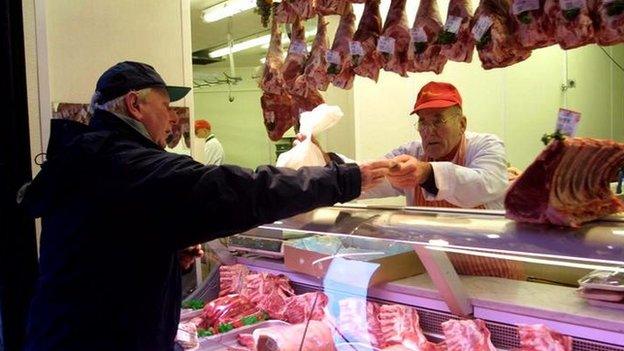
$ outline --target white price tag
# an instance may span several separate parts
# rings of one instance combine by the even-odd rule
[[[539,0],[515,0],[512,5],[512,14],[517,15],[527,11],[539,10],[540,6],[540,4]]]
[[[463,19],[460,17],[453,16],[449,15],[447,18],[444,28],[445,31],[450,32],[457,34],[461,25]]]
[[[328,50],[326,53],[326,58],[327,62],[332,64],[339,65],[341,64],[341,60],[339,52],[332,50]]]
[[[192,338],[190,334],[187,331],[180,329],[177,330],[176,340],[187,343],[191,342]]]
[[[377,45],[377,50],[381,52],[390,54],[394,54],[395,44],[395,39],[387,36],[380,36]]]
[[[351,41],[349,44],[350,54],[356,56],[354,55],[360,56],[364,56],[364,51],[362,46],[360,42],[358,41]]]
[[[305,42],[299,41],[292,41],[289,47],[289,53],[292,53],[302,55],[307,55],[307,46]]]
[[[414,43],[418,43],[427,42],[428,40],[427,35],[423,28],[424,27],[417,27],[412,29],[411,30],[411,36],[412,40]]]
[[[556,126],[556,130],[558,130],[563,134],[571,137],[575,136],[579,121],[581,117],[581,113],[565,109],[560,109],[558,115]]]
[[[488,16],[481,16],[477,21],[477,22],[472,29],[472,33],[475,40],[480,41],[483,36],[492,25],[492,19]]]
[[[565,11],[575,9],[579,9],[584,8],[586,4],[585,0],[559,0],[559,2],[561,10]]]

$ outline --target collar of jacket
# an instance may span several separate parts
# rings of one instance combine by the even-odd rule
[[[160,149],[164,149],[144,135],[132,126],[115,114],[104,110],[98,109],[94,112],[89,125],[95,130],[102,130],[115,131],[128,138],[135,140],[148,147],[154,147]]]

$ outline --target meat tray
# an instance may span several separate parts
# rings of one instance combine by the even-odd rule
[[[251,334],[255,330],[259,328],[263,328],[289,325],[289,323],[277,320],[270,320],[235,329],[225,333],[199,339],[199,347],[195,350],[200,351],[221,351],[228,350],[228,348],[238,346],[242,351],[245,347],[240,346],[237,341],[237,335],[242,334]]]

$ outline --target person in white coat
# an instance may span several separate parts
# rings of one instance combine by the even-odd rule
[[[205,163],[207,165],[222,165],[224,157],[224,152],[223,148],[221,144],[214,134],[212,134],[211,127],[210,123],[206,120],[201,119],[195,121],[195,134],[198,138],[205,139],[204,149]]]

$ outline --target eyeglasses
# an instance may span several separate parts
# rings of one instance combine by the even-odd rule
[[[431,123],[429,123],[418,121],[415,124],[415,126],[419,132],[421,132],[427,130],[436,130],[441,128],[444,127],[451,117],[448,117],[444,119],[438,119],[434,121]]]

